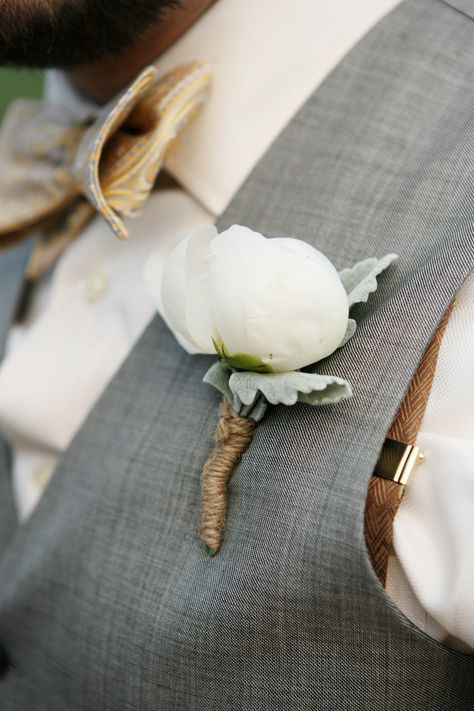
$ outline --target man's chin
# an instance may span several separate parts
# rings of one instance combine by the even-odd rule
[[[163,10],[181,5],[177,0],[116,0],[112,5],[101,0],[64,0],[54,3],[49,0],[41,0],[34,4],[24,0],[10,0],[2,11],[0,38],[0,65],[30,68],[60,68],[67,69],[96,62],[107,55],[119,54],[134,45],[145,31],[160,21]]]

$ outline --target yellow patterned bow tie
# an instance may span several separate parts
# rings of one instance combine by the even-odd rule
[[[97,211],[104,217],[117,237],[124,239],[129,235],[122,217],[138,216],[167,154],[181,130],[194,116],[205,99],[210,83],[210,71],[207,65],[194,62],[176,68],[159,79],[157,68],[147,67],[124,92],[101,110],[97,117],[80,123],[66,109],[29,101],[15,102],[6,118],[0,140],[0,247],[21,239],[35,228],[41,228],[41,236],[33,253],[28,269],[28,278],[35,279],[50,268],[64,248],[83,228]]]

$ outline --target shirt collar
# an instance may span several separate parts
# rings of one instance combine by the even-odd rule
[[[180,184],[211,213],[218,217],[258,161],[298,109],[356,41],[382,16],[397,4],[399,0],[341,0],[337,3],[325,3],[306,0],[278,3],[273,0],[218,0],[195,25],[154,63],[162,73],[181,63],[198,59],[211,65],[213,72],[213,86],[209,100],[200,115],[180,142],[179,149],[167,160],[167,169]],[[87,116],[95,107],[80,98],[60,72],[50,72],[46,87],[46,100],[67,105],[81,116]]]

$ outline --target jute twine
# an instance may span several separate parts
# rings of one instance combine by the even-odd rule
[[[228,483],[242,455],[247,449],[251,441],[256,424],[254,420],[242,417],[235,412],[227,399],[223,398],[219,411],[219,421],[214,435],[216,444],[213,451],[205,463],[202,474],[202,505],[200,527],[201,538],[209,554],[214,556],[220,548],[222,541],[226,518],[228,501],[227,492]]]

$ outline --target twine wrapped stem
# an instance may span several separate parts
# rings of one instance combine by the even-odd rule
[[[254,420],[240,416],[236,413],[227,399],[223,398],[219,411],[219,419],[215,434],[215,448],[205,463],[202,474],[202,502],[200,528],[201,538],[206,547],[207,552],[212,556],[216,554],[220,548],[222,541],[226,518],[228,501],[227,490],[228,483],[242,455],[247,449],[251,441],[256,424]]]

